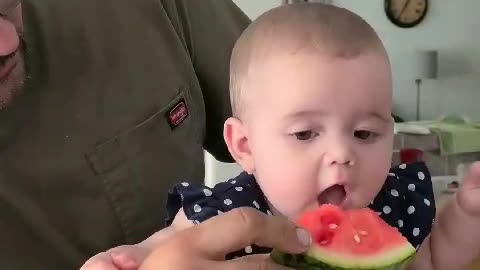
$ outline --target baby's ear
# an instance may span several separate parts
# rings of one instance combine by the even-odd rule
[[[246,127],[239,119],[231,117],[232,118],[227,119],[224,125],[224,139],[228,147],[229,151],[236,162],[240,164],[244,171],[251,174],[254,170],[254,165],[252,153],[249,146],[248,135],[248,131]]]

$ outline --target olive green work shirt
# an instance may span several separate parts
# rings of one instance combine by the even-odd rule
[[[224,120],[231,115],[228,88],[229,58],[235,41],[250,21],[231,0],[22,0],[26,46],[26,62],[29,73],[24,94],[18,97],[11,106],[0,112],[0,269],[77,269],[92,255],[119,245],[137,243],[162,228],[165,223],[165,206],[167,190],[178,181],[204,182],[203,147],[220,160],[231,161],[222,137]]]

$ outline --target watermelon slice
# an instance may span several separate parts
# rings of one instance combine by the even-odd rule
[[[373,211],[367,208],[344,211],[335,205],[325,204],[315,211],[305,213],[298,221],[298,224],[311,232],[313,239],[312,247],[306,253],[298,255],[285,254],[275,249],[271,255],[272,259],[279,264],[301,270],[368,270],[402,270],[406,268],[413,258],[416,252],[415,248],[401,234],[396,228],[390,226]]]

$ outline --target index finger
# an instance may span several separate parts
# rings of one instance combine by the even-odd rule
[[[215,217],[182,232],[179,238],[183,238],[190,243],[190,247],[194,250],[201,251],[203,255],[212,260],[223,260],[226,254],[240,250],[251,245],[273,248],[286,252],[295,254],[303,252],[307,249],[311,242],[311,238],[309,234],[305,229],[297,227],[294,223],[282,218],[264,214],[252,208],[238,208],[216,217]]]

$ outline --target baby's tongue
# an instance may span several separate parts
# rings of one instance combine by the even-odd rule
[[[335,185],[331,187],[330,187],[320,194],[318,200],[320,205],[321,204],[328,204],[341,205],[344,201],[346,197],[346,195],[344,187],[339,185]]]

